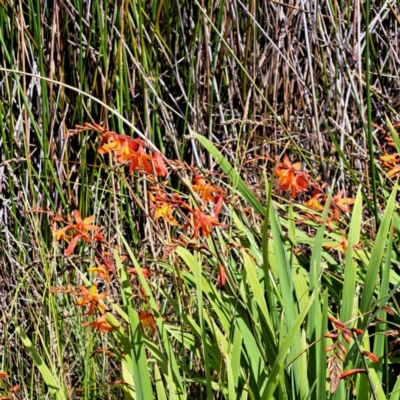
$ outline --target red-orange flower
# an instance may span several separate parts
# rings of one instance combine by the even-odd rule
[[[342,236],[342,239],[340,243],[336,243],[331,245],[324,245],[323,247],[326,249],[337,249],[343,252],[346,252],[348,246],[348,242],[345,236]]]
[[[89,305],[88,315],[92,315],[96,307],[102,314],[106,311],[106,307],[102,300],[106,298],[108,295],[107,293],[103,293],[99,294],[97,291],[97,286],[95,283],[90,290],[90,291],[82,285],[78,287],[81,293],[81,298],[77,301],[76,306],[85,306]]]
[[[125,135],[119,135],[113,132],[109,132],[104,134],[103,133],[102,145],[97,152],[100,154],[105,154],[110,152],[114,152],[118,162],[122,163],[128,161],[130,165],[129,172],[131,173],[135,170],[139,170],[146,173],[151,174],[153,170],[151,162],[155,159],[150,155],[146,153],[144,148],[145,142],[140,139],[135,139]],[[156,174],[163,175],[166,170],[164,165],[160,159],[160,155],[158,153],[155,163]]]
[[[102,146],[98,149],[98,153],[101,154],[106,154],[110,152],[118,152],[121,154],[127,153],[126,149],[130,149],[127,145],[127,141],[121,138],[118,134],[114,133],[107,133],[103,135],[102,140]]]
[[[212,183],[207,183],[203,177],[199,176],[198,176],[193,179],[193,183],[195,183],[192,187],[195,192],[199,193],[201,200],[207,203],[209,202],[214,203],[216,202],[215,197],[211,194],[214,193],[220,193],[221,191],[210,184]]]
[[[140,139],[135,139],[129,136],[125,135],[119,135],[114,132],[108,132],[102,135],[102,146],[98,150],[98,154],[105,154],[110,152],[114,152],[116,156],[118,162],[122,163],[131,159],[133,154],[138,150],[138,148],[144,144],[144,141]]]
[[[110,332],[114,327],[108,322],[106,317],[106,313],[104,313],[92,323],[84,324],[84,327],[91,326],[93,330],[96,330],[104,332]]]
[[[381,159],[383,162],[382,166],[392,169],[395,165],[396,167],[396,163],[400,161],[400,158],[398,158],[399,154],[397,153],[390,154],[386,153],[384,155],[380,157],[380,161]]]
[[[156,332],[156,326],[153,315],[143,310],[140,311],[139,319],[143,328],[147,326],[149,326],[152,331],[155,332]]]
[[[217,218],[222,208],[223,204],[224,196],[222,194],[215,196],[216,203],[214,209],[214,216]]]
[[[146,153],[145,153],[144,149],[142,145],[138,146],[138,150],[132,153],[130,158],[131,162],[129,170],[129,173],[131,173],[135,170],[139,170],[148,174],[152,174],[153,170],[152,165],[150,161],[154,161],[153,157]]]
[[[86,217],[83,221],[78,210],[73,210],[73,216],[75,220],[75,224],[70,225],[67,230],[74,230],[76,231],[73,238],[65,251],[65,256],[70,256],[74,250],[80,238],[81,238],[86,242],[90,242],[91,238],[88,231],[99,230],[102,228],[91,224],[94,222],[94,216]]]
[[[142,273],[145,278],[145,279],[149,279],[150,275],[150,270],[147,268],[140,268]],[[138,272],[136,268],[130,268],[132,269],[128,269],[127,272],[134,275],[138,275]]]
[[[379,359],[374,353],[367,351],[363,351],[363,354],[367,357],[373,362],[378,362],[379,360]]]
[[[400,174],[400,166],[398,165],[397,165],[394,167],[390,170],[389,170],[387,174],[388,178],[393,178],[395,176]]]
[[[160,218],[161,218],[166,222],[173,226],[177,226],[179,225],[177,221],[173,216],[174,208],[173,210],[173,205],[170,204],[172,203],[162,203],[160,202],[154,206],[155,210],[154,211],[154,219],[156,223]]]
[[[192,238],[198,238],[198,236],[200,229],[205,238],[209,238],[210,237],[211,229],[213,226],[224,226],[224,224],[220,223],[219,222],[217,217],[211,215],[207,215],[200,210],[194,210],[193,214],[195,218],[194,232],[192,236]]]
[[[299,162],[292,164],[291,163],[288,156],[285,154],[283,162],[278,164],[275,172],[275,176],[278,177],[278,191],[286,191],[290,190],[291,196],[292,198],[296,197],[297,193],[306,191],[309,185],[309,175],[306,173],[301,171],[301,163]]]
[[[339,216],[339,210],[340,210],[345,213],[351,212],[348,206],[349,205],[351,205],[355,203],[355,199],[353,198],[342,198],[344,192],[344,188],[332,198],[332,202],[331,206],[333,205],[334,210],[333,214],[333,218],[336,222],[337,221]]]
[[[342,373],[339,378],[340,380],[356,374],[361,373],[366,373],[366,370],[364,369],[350,369],[352,370],[348,370]]]
[[[155,170],[155,175],[162,176],[162,177],[166,176],[168,172],[165,165],[163,158],[160,152],[156,151],[154,151],[153,154],[153,162]]]
[[[315,189],[313,193],[312,198],[305,202],[304,205],[312,209],[313,210],[322,211],[323,209],[323,207],[319,201],[320,197],[325,195],[322,193],[317,189]]]
[[[69,257],[74,250],[78,242],[82,238],[85,242],[89,242],[95,239],[103,242],[105,241],[103,237],[100,233],[95,233],[92,238],[88,231],[97,231],[101,229],[100,227],[93,225],[94,217],[92,216],[82,219],[78,210],[74,210],[72,214],[75,221],[75,223],[71,223],[71,217],[68,215],[67,221],[61,217],[60,213],[51,217],[52,224],[51,228],[53,232],[54,240],[63,240],[69,242],[69,244],[64,254]],[[56,225],[60,222],[66,225],[58,229]]]
[[[181,206],[185,203],[180,199],[179,195],[175,195],[177,196],[172,198],[165,193],[158,191],[155,196],[149,191],[149,198],[151,202],[151,207],[150,207],[153,212],[155,223],[161,218],[170,225],[177,226],[179,225],[178,221],[174,218],[173,214],[174,210],[177,206]]]
[[[102,279],[104,279],[108,286],[110,283],[110,278],[108,268],[104,265],[99,265],[95,267],[91,267],[87,268],[87,271],[90,272],[94,273],[94,274],[99,276]]]
[[[225,285],[226,279],[226,275],[224,267],[222,264],[218,264],[219,274],[219,283],[221,287],[224,287]]]

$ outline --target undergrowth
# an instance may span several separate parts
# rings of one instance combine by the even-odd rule
[[[398,102],[398,3],[298,2],[221,1],[216,3],[159,1],[103,2],[0,2],[1,77],[0,82],[0,316],[0,399],[313,399],[399,399],[400,391],[398,360],[399,325],[398,188],[396,181],[400,173],[400,152]]]

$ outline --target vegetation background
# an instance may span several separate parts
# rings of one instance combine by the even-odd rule
[[[400,149],[396,130],[400,102],[399,53],[400,1],[222,0],[218,1],[192,0],[93,0],[1,0],[0,9],[0,371],[5,371],[1,395],[5,398],[138,399],[291,399],[400,398],[397,349],[400,310],[395,297],[399,285],[397,189],[397,153]],[[117,133],[133,136],[141,134],[170,160],[178,160],[180,175],[170,169],[168,189],[189,198],[188,183],[199,172],[227,195],[221,218],[226,228],[214,228],[210,238],[200,238],[196,249],[179,247],[166,254],[171,239],[185,233],[184,224],[176,228],[155,224],[149,213],[148,181],[125,174],[112,157],[98,155],[99,135],[89,129],[68,137],[69,130],[85,123],[98,123]],[[76,254],[65,258],[61,244],[53,240],[51,221],[43,210],[60,210],[64,216],[77,209],[83,217],[94,215],[106,236],[122,246],[121,260],[116,256],[121,283],[127,282],[126,269],[142,266],[152,270],[148,285],[141,274],[127,288],[116,279],[109,290],[114,302],[108,309],[121,323],[119,334],[93,332],[81,325],[88,321],[71,296],[54,293],[54,289],[93,282],[85,268],[93,264],[94,252],[81,243]],[[325,210],[304,207],[317,184],[292,196],[276,184],[276,169],[284,153],[300,165],[327,195]],[[144,302],[130,296],[140,282],[144,288],[158,329],[155,334],[137,318]],[[342,189],[355,202],[352,214],[342,210],[338,221],[328,221],[330,201]],[[363,370],[346,380],[342,372]],[[379,359],[375,362],[367,357],[369,350]],[[387,164],[381,156],[394,156]]]

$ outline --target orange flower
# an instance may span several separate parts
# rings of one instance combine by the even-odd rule
[[[353,198],[342,198],[344,191],[344,189],[343,189],[333,197],[331,207],[333,206],[334,209],[333,218],[336,222],[337,221],[339,216],[339,210],[340,210],[345,213],[351,212],[348,206],[355,203],[355,199]]]
[[[285,155],[283,163],[278,164],[275,172],[275,176],[278,177],[278,181],[279,185],[278,190],[283,192],[289,190],[292,198],[296,197],[297,193],[306,191],[309,185],[309,175],[306,173],[301,171],[301,163],[299,162],[291,164],[287,155]]]
[[[164,176],[166,170],[160,154],[157,154],[157,160],[155,161],[153,157],[145,152],[144,148],[145,142],[140,139],[135,139],[125,135],[119,135],[115,133],[104,133],[102,140],[102,145],[97,152],[100,154],[105,154],[110,152],[114,152],[119,163],[129,161],[130,163],[129,173],[132,173],[135,169],[150,174],[153,172],[151,161],[155,162],[156,175],[157,174]]]
[[[141,325],[144,329],[147,326],[149,326],[152,331],[155,332],[156,332],[156,326],[153,315],[143,310],[140,311],[139,319],[141,323]]]
[[[129,161],[132,157],[133,153],[137,151],[139,147],[144,144],[143,140],[131,138],[130,136],[124,135],[119,135],[113,132],[103,134],[102,139],[102,146],[98,150],[98,154],[105,154],[111,152],[115,152],[116,157],[118,162],[123,163],[121,162]]]
[[[177,226],[179,225],[175,218],[173,216],[173,207],[171,204],[163,203],[157,205],[154,214],[154,220],[157,222],[159,218],[162,218],[166,222],[173,226]]]
[[[92,239],[94,239],[101,243],[106,243],[106,240],[102,234],[97,232],[93,234]]]
[[[385,151],[385,154],[379,158],[383,161],[382,165],[385,167],[389,169],[389,170],[387,174],[388,178],[392,178],[395,176],[400,174],[400,167],[397,163],[400,159],[400,158],[398,158],[399,154],[398,153],[388,154]]]
[[[8,390],[9,393],[15,393],[20,390],[20,387],[17,385],[10,387]]]
[[[154,214],[153,215],[156,223],[161,218],[166,222],[174,226],[178,226],[179,224],[173,216],[174,208],[178,206],[182,206],[184,202],[180,198],[178,195],[174,198],[170,198],[167,194],[161,193],[158,192],[155,197],[150,191],[149,196],[151,203],[151,208]]]
[[[81,238],[86,242],[90,242],[91,238],[88,231],[96,230],[100,230],[101,228],[97,226],[91,225],[94,221],[94,216],[86,217],[83,221],[78,210],[73,210],[73,216],[76,223],[68,227],[68,230],[75,230],[76,232],[73,238],[64,253],[66,256],[70,256],[74,250],[80,238]]]
[[[132,158],[137,151],[143,151],[143,146],[145,142],[140,139],[134,139],[126,135],[120,135],[119,138],[120,142],[122,139],[122,144],[119,150],[115,151],[116,156],[118,162],[123,163],[123,162],[132,160]]]
[[[109,143],[107,143],[103,145],[98,149],[98,153],[101,154],[106,154],[110,152],[118,152],[123,154],[126,153],[126,149],[129,147],[124,145],[127,142],[119,138],[119,135],[115,134],[109,135],[111,134],[107,134],[107,136]]]
[[[59,240],[63,240],[67,241],[72,238],[70,237],[72,236],[67,235],[68,230],[70,230],[70,226],[66,226],[62,228],[58,229],[55,228],[55,226],[52,226],[51,228],[53,232],[54,240],[58,241]]]
[[[145,150],[141,144],[138,149],[138,151],[132,153],[131,157],[130,158],[131,162],[129,170],[129,173],[131,173],[135,170],[139,170],[148,174],[152,174],[153,170],[152,166],[150,162],[154,160],[153,157],[143,151]]]
[[[115,327],[110,324],[107,320],[106,315],[106,313],[104,313],[92,323],[88,323],[83,325],[84,327],[91,326],[93,330],[96,330],[104,332],[110,332]]]
[[[2,371],[0,371],[0,380],[1,380],[7,377],[8,375],[6,372]]]
[[[104,266],[99,265],[101,266],[87,268],[88,273],[89,272],[92,272],[99,276],[102,279],[104,279],[108,286],[110,283],[110,279],[108,269],[107,267],[103,265]]]
[[[359,373],[366,373],[366,370],[364,369],[350,369],[352,370],[348,370],[341,374],[339,378],[340,380],[356,374]]]
[[[140,268],[142,273],[145,278],[145,279],[149,279],[150,275],[150,270],[147,268]],[[137,275],[138,273],[136,268],[130,268],[132,269],[128,269],[127,272],[133,274],[133,275]]]
[[[379,359],[374,353],[367,351],[363,351],[363,354],[367,357],[373,362],[378,362],[379,360]]]
[[[380,161],[381,159],[383,162],[382,166],[389,168],[393,168],[396,164],[396,162],[400,161],[400,158],[398,158],[399,154],[397,153],[389,154],[385,153],[384,155],[380,157]]]
[[[78,210],[74,210],[73,212],[73,216],[75,220],[76,223],[70,227],[70,229],[74,229],[85,239],[90,240],[90,237],[88,231],[93,230],[100,230],[101,228],[97,226],[91,225],[94,221],[94,216],[91,216],[86,218],[82,220],[82,219]]]
[[[313,193],[313,194],[312,198],[305,202],[304,205],[312,209],[313,210],[321,211],[323,210],[323,206],[320,204],[319,199],[319,198],[324,195],[318,190],[316,188]]]
[[[168,172],[165,165],[163,158],[160,152],[156,151],[154,151],[153,154],[153,160],[155,171],[155,175],[162,176],[162,177],[166,176]]]
[[[106,298],[109,294],[105,293],[98,294],[97,290],[97,286],[95,283],[90,290],[90,291],[82,285],[77,288],[80,290],[82,297],[77,301],[76,306],[85,306],[89,305],[88,315],[92,315],[96,307],[102,313],[106,312],[106,307],[102,300]]]
[[[396,164],[396,165],[389,170],[387,174],[388,178],[392,178],[400,173],[400,166]]]
[[[224,267],[222,264],[218,264],[219,274],[219,283],[221,287],[224,287],[225,285],[226,279],[226,275]]]
[[[337,249],[343,252],[346,252],[348,246],[348,242],[345,236],[342,236],[342,239],[340,243],[337,243],[333,245],[324,245],[323,247],[326,249]]]
[[[57,215],[53,215],[51,219],[52,223],[52,227],[51,228],[53,232],[54,240],[63,240],[70,243],[64,253],[66,256],[70,256],[74,250],[78,242],[81,237],[86,243],[96,239],[101,242],[105,241],[101,234],[97,233],[91,238],[88,231],[99,231],[101,228],[91,224],[95,221],[93,216],[82,219],[78,210],[74,210],[72,214],[75,221],[75,223],[71,223],[71,217],[68,215],[67,221],[61,217],[61,212]],[[67,225],[59,229],[56,226],[58,222],[60,222]],[[71,235],[67,234],[72,231]]]
[[[209,202],[214,203],[215,203],[215,197],[211,194],[215,192],[220,193],[221,191],[209,183],[208,183],[200,176],[198,176],[193,179],[193,183],[195,183],[196,184],[192,187],[195,192],[199,193],[201,200],[207,203]]]
[[[211,229],[213,226],[224,226],[223,224],[219,223],[218,218],[214,216],[208,215],[207,215],[200,210],[195,210],[193,213],[194,216],[196,221],[194,227],[194,232],[192,236],[192,238],[198,238],[199,231],[201,228],[201,231],[205,238],[209,238],[210,237]]]

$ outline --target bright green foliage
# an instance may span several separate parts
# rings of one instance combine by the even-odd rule
[[[398,188],[400,153],[398,101],[398,61],[396,47],[400,11],[397,2],[367,2],[196,1],[23,1],[0,1],[0,307],[0,399],[179,399],[400,399],[400,380],[396,374],[398,329],[400,321],[397,293],[400,286]]]

